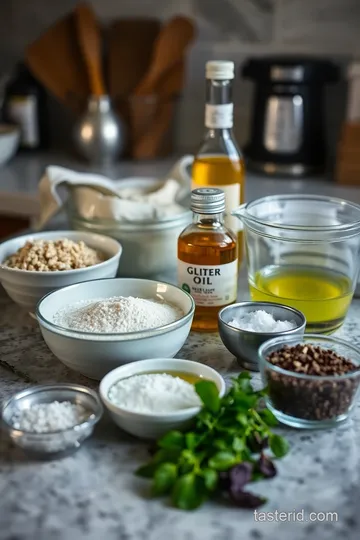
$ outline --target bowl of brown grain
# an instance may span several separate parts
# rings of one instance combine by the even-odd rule
[[[31,313],[35,313],[35,308],[38,302],[45,294],[66,286],[90,280],[115,277],[117,273],[122,250],[121,244],[115,240],[106,236],[92,233],[69,231],[64,230],[23,235],[9,240],[0,244],[0,281],[5,290],[13,301]]]

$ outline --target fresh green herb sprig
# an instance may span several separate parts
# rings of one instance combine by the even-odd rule
[[[217,387],[212,381],[200,381],[194,386],[203,404],[203,408],[195,418],[192,430],[187,432],[171,431],[157,441],[156,450],[150,462],[136,471],[137,475],[152,479],[152,495],[157,496],[170,495],[174,506],[184,510],[191,510],[197,508],[207,499],[221,495],[226,497],[240,507],[255,508],[264,503],[265,499],[243,489],[249,482],[276,476],[276,468],[271,458],[263,452],[267,447],[274,458],[281,458],[289,451],[288,443],[284,438],[272,432],[271,427],[278,425],[275,416],[267,409],[260,406],[265,391],[254,391],[251,385],[251,375],[247,372],[243,372],[235,379],[229,391],[223,398],[219,398]]]

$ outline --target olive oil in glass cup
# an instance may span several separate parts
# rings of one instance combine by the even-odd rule
[[[241,206],[233,212],[244,224],[249,286],[252,300],[275,302],[287,305],[301,311],[307,319],[306,332],[327,334],[335,331],[342,325],[351,302],[357,281],[360,265],[360,206],[340,199],[322,196],[290,195],[280,195],[261,198]]]

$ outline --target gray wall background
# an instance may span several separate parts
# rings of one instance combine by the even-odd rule
[[[99,17],[105,22],[118,17],[152,15],[165,20],[175,14],[181,13],[194,17],[198,25],[199,37],[188,58],[187,83],[180,105],[176,129],[177,146],[182,149],[194,149],[202,136],[203,128],[204,80],[204,65],[207,59],[230,59],[240,66],[247,57],[276,53],[304,53],[331,57],[345,67],[349,59],[360,55],[360,0],[115,0],[91,0]],[[27,43],[35,38],[49,25],[76,5],[76,0],[0,0],[0,71],[9,70],[21,56]],[[251,106],[252,84],[238,79],[235,88],[235,112],[236,134],[241,144],[246,140]],[[344,108],[345,92],[344,83],[328,90],[327,98],[329,147],[333,150]],[[62,117],[59,110],[57,118]]]

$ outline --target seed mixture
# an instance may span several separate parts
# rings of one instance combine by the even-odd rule
[[[158,373],[154,374],[144,374],[132,376],[128,378],[120,380],[111,387],[108,394],[109,400],[118,406],[134,412],[143,413],[159,413],[172,412],[192,407],[200,406],[201,402],[195,390],[193,385],[179,377],[164,373]]]
[[[12,417],[11,422],[15,429],[36,433],[46,433],[68,429],[85,421],[90,416],[83,406],[66,401],[61,402],[55,401],[54,402],[31,405],[32,408],[16,411]]]
[[[297,324],[293,321],[287,321],[275,320],[271,314],[263,310],[257,310],[238,317],[234,317],[229,323],[230,326],[247,331],[267,333],[288,331],[294,329]]]
[[[32,271],[46,272],[53,271],[60,271],[84,268],[97,264],[104,261],[104,256],[88,246],[82,241],[76,242],[66,238],[54,240],[43,240],[27,241],[25,245],[17,250],[18,251],[5,260],[4,265],[10,268]]]
[[[325,420],[334,418],[346,413],[351,405],[360,382],[360,373],[352,378],[327,381],[321,380],[322,376],[339,376],[357,371],[358,367],[349,360],[339,355],[334,351],[309,344],[299,344],[295,346],[285,346],[278,350],[271,353],[267,358],[268,362],[290,372],[320,377],[320,380],[300,379],[266,369],[266,374],[268,382],[268,393],[274,407],[288,415],[309,420]]]
[[[103,299],[99,299],[79,302],[61,309],[54,316],[54,323],[64,328],[80,331],[99,333],[123,333],[141,331],[160,327],[175,321],[183,316],[182,310],[172,305],[154,300],[132,297],[124,297],[120,296]]]

